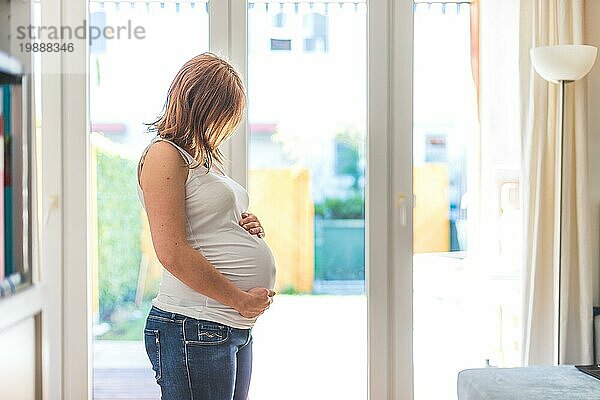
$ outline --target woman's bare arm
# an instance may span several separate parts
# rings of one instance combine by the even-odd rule
[[[140,177],[140,183],[143,191],[145,207],[148,216],[153,244],[159,260],[164,267],[178,279],[196,291],[233,308],[246,317],[253,317],[263,312],[270,305],[269,296],[273,295],[272,291],[262,288],[245,292],[239,289],[217,270],[203,255],[188,244],[185,235],[185,183],[188,171],[178,151],[171,144],[159,141],[151,146],[145,158]]]

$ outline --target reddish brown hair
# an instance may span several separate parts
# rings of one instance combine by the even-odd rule
[[[208,52],[192,58],[183,65],[175,77],[169,89],[164,109],[158,119],[150,125],[150,129],[157,132],[161,137],[172,141],[185,149],[202,165],[210,169],[214,159],[223,164],[224,156],[217,147],[231,136],[243,117],[246,101],[246,97],[243,82],[239,75],[228,62],[216,55]]]

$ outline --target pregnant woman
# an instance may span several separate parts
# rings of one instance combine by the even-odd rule
[[[142,155],[138,167],[139,196],[148,216],[153,244],[164,271],[158,294],[148,315],[145,328],[145,346],[164,400],[246,400],[251,376],[252,358],[252,327],[258,317],[270,306],[274,294],[275,267],[272,253],[263,239],[264,231],[257,218],[247,212],[248,192],[224,172],[222,154],[218,148],[233,132],[243,116],[246,99],[242,80],[230,64],[213,54],[204,53],[186,62],[177,74],[171,85],[163,113],[151,126],[157,133]]]

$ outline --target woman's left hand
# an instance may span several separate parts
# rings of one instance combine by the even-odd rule
[[[264,238],[265,234],[264,230],[260,222],[257,217],[253,214],[245,212],[242,213],[242,218],[238,223],[251,234],[256,235],[260,238]]]

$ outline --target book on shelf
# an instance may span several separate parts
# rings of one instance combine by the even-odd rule
[[[12,112],[13,108],[11,92],[12,90],[11,86],[5,86],[3,103],[5,111],[4,132],[2,143],[4,147],[2,154],[2,163],[0,166],[2,169],[1,177],[3,190],[0,196],[2,196],[2,207],[0,210],[4,216],[0,220],[2,227],[1,231],[3,235],[1,243],[2,245],[0,252],[5,263],[5,275],[8,276],[15,272],[13,257],[13,241],[12,218],[13,217],[11,176],[12,172],[11,163],[11,142],[13,122],[12,119]]]
[[[17,292],[22,288],[31,285],[32,278],[30,270],[31,250],[31,229],[28,219],[24,218],[28,215],[30,187],[29,174],[30,163],[29,152],[30,129],[26,107],[28,95],[31,88],[24,78],[24,69],[17,60],[0,51],[0,143],[2,147],[0,151],[0,293],[3,297]]]
[[[9,130],[11,120],[10,117],[10,87],[7,85],[2,85],[0,92],[0,143],[4,144],[4,140],[5,136]],[[5,244],[4,203],[4,189],[0,193],[0,212],[4,218],[0,218],[0,282],[2,282],[6,276],[10,274],[5,257]],[[0,183],[1,183],[0,187],[4,188],[4,151],[0,151]]]
[[[0,283],[0,297],[8,296],[15,293],[17,289],[21,284],[23,280],[23,278],[21,274],[17,272],[5,277]]]

